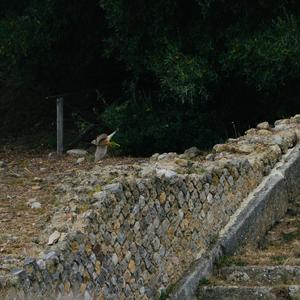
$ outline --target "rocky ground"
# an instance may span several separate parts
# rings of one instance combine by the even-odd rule
[[[9,270],[14,266],[21,264],[24,258],[30,256],[36,256],[48,242],[49,234],[53,229],[53,220],[58,214],[60,223],[55,224],[67,224],[64,222],[73,218],[77,211],[73,206],[73,211],[65,208],[62,195],[64,179],[68,182],[77,182],[79,173],[91,170],[95,167],[92,154],[84,155],[84,159],[79,156],[64,155],[58,158],[55,154],[49,155],[49,151],[28,151],[21,147],[5,146],[0,146],[0,274]],[[100,171],[106,168],[106,180],[112,180],[115,175],[114,170],[110,176],[107,175],[110,169],[117,169],[124,165],[130,165],[142,159],[128,158],[108,158],[98,163],[96,167]],[[62,185],[62,189],[57,187]]]

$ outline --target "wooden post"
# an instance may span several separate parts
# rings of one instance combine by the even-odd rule
[[[57,153],[58,155],[62,155],[63,151],[63,97],[59,97],[61,98],[57,98]]]

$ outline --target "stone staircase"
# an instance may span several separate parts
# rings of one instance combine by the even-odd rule
[[[247,246],[237,255],[229,257],[222,257],[215,267],[213,277],[206,279],[202,279],[198,287],[197,299],[233,300],[240,299],[244,300],[267,299],[300,299],[300,200],[290,203],[287,213],[283,219],[270,230],[258,248],[254,249]]]
[[[208,281],[204,280],[200,283],[197,299],[222,299],[226,300],[241,299],[245,300],[266,299],[300,299],[300,266],[233,266],[229,267],[224,267],[218,270],[218,274]]]

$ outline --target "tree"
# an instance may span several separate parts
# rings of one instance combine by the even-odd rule
[[[238,77],[245,83],[258,91],[269,92],[275,88],[279,89],[288,82],[298,78],[299,72],[299,66],[298,62],[300,33],[299,28],[299,11],[300,5],[295,1],[278,0],[274,1],[218,1],[214,0],[166,1],[139,1],[117,0],[101,0],[100,3],[105,12],[112,31],[107,40],[108,52],[124,62],[131,73],[131,78],[135,83],[144,82],[145,78],[151,80],[150,87],[156,86],[162,97],[167,96],[185,102],[201,101],[206,98],[214,96],[225,81]]]
[[[207,147],[218,140],[232,135],[232,120],[240,132],[257,122],[266,119],[271,120],[300,110],[299,96],[300,4],[294,0],[246,0],[242,1],[194,0],[174,0],[142,1],[132,0],[42,1],[34,0],[12,1],[0,5],[0,113],[6,116],[0,120],[0,128],[5,128],[5,123],[10,124],[16,113],[20,113],[19,121],[14,128],[18,133],[22,123],[31,124],[40,119],[45,123],[48,117],[49,104],[42,100],[44,95],[67,91],[97,89],[103,93],[109,106],[103,114],[103,105],[94,103],[95,97],[87,101],[75,96],[72,102],[82,110],[95,108],[102,122],[112,129],[119,126],[127,129],[120,138],[124,140],[128,149],[137,149],[136,144],[141,145],[137,153],[142,153],[142,144],[147,142],[154,148],[148,148],[148,152],[176,147],[182,149],[195,143],[202,147]],[[169,141],[162,145],[153,140],[159,137],[167,142],[171,129],[180,137]],[[197,139],[202,133],[207,139]],[[107,84],[114,86],[104,91]],[[136,131],[137,135],[128,134]]]
[[[89,91],[101,88],[111,81],[111,70],[120,69],[114,62],[102,58],[102,44],[103,36],[107,30],[103,13],[97,1],[91,0],[84,1],[48,0],[44,1],[32,0],[25,1],[10,1],[2,4],[0,19],[0,113],[3,117],[0,121],[0,127],[5,132],[18,134],[22,128],[30,128],[36,124],[41,124],[46,126],[55,120],[55,104],[44,99],[47,95],[69,92],[75,92],[74,96],[70,99],[73,105],[81,110],[91,110],[95,105],[95,93],[89,98],[84,97]],[[117,86],[120,81],[117,75]],[[122,73],[117,71],[116,74]]]

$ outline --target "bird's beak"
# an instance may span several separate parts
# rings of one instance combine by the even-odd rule
[[[95,138],[92,142],[91,140],[91,144],[97,145],[97,142]]]
[[[114,132],[107,136],[107,139],[109,143],[111,139],[115,134],[116,134],[117,130],[114,131]]]
[[[115,135],[118,130],[115,130],[114,132],[107,136],[106,143],[106,145],[110,147],[111,146],[112,146],[111,140],[114,135]]]

